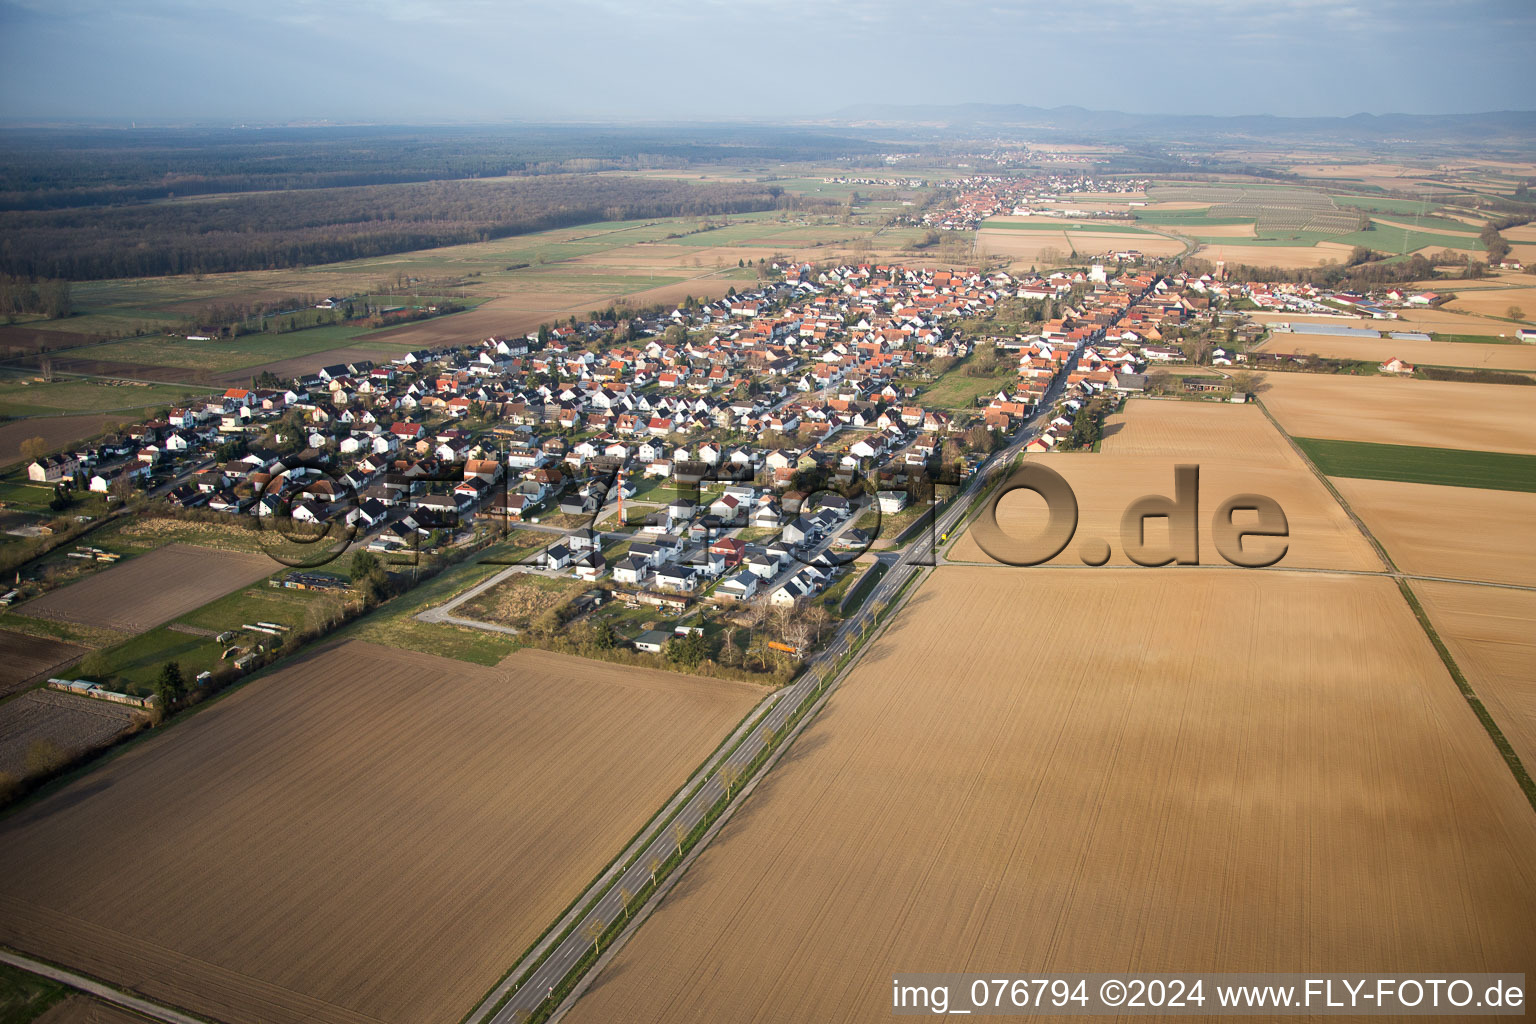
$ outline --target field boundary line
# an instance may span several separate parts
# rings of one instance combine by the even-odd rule
[[[554,937],[551,944],[521,974],[513,975],[509,972],[508,978],[516,976],[516,982],[507,987],[507,979],[503,979],[504,994],[483,1013],[484,1002],[463,1019],[468,1022],[474,1014],[480,1014],[480,1020],[494,1019],[570,936],[581,921],[594,913],[627,871],[633,868],[646,848],[660,838],[660,828],[679,820],[689,806],[704,790],[715,775],[711,772],[691,782],[686,797],[659,822],[658,829],[645,841],[627,857],[617,873],[590,898],[581,903],[578,916]],[[725,750],[716,764],[723,765],[760,727],[764,728],[782,699],[782,692],[777,692],[766,710],[752,718],[749,726]]]
[[[634,935],[711,843],[759,784],[764,781],[799,736],[817,717],[856,665],[858,658],[851,658],[840,668],[834,668],[809,706],[748,781],[727,804],[705,832],[695,841],[685,857],[669,872],[603,953],[591,964],[557,1007],[544,1019],[549,1024],[560,1021],[598,977],[602,970]],[[912,585],[922,577],[921,567],[911,566],[913,573],[901,585],[883,610],[884,615],[874,630],[861,640],[861,652],[881,637],[900,610],[899,601]]]
[[[1460,691],[1491,738],[1532,807],[1536,811],[1536,784],[1486,707],[1465,677],[1406,580],[1400,578],[1396,581],[1404,597]]]
[[[27,972],[61,983],[79,991],[152,1019],[171,1024],[209,1024],[215,1019],[193,1014],[169,1005],[158,1003],[117,988],[83,973],[60,967],[49,962],[16,952],[8,947],[0,947],[0,961]]]
[[[1491,740],[1531,807],[1536,812],[1536,783],[1462,671],[1431,621],[1408,582],[1407,575],[1398,568],[1385,549],[1344,498],[1289,434],[1281,428],[1260,400],[1259,407],[1319,480],[1325,485],[1361,532],[1382,557],[1407,604],[1441,660],[1452,680]]]
[[[569,919],[592,904],[594,891],[598,900],[611,888],[617,874],[622,874],[687,803],[700,784],[707,781],[718,761],[729,756],[776,705],[781,691],[772,691],[746,712],[736,726],[678,787],[667,801],[663,803],[598,874],[545,929],[502,976],[482,1000],[461,1019],[461,1023],[492,1014],[507,997],[515,992],[526,975],[536,968],[540,959],[579,923],[580,917]]]

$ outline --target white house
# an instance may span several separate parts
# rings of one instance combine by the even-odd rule
[[[750,600],[757,591],[759,584],[759,577],[749,570],[742,570],[719,584],[714,593],[720,597],[740,601]]]

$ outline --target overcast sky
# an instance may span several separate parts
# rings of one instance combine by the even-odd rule
[[[933,103],[990,102],[1170,113],[1321,115],[1373,112],[1439,113],[1531,108],[1536,87],[1536,0],[1173,0],[857,0],[801,3],[767,0],[0,0],[0,117],[423,122],[558,118],[682,119],[791,118],[827,114],[857,102]]]

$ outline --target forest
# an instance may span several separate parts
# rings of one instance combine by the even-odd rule
[[[298,190],[230,196],[219,201],[177,201],[54,210],[0,212],[0,272],[24,277],[74,280],[221,272],[312,265],[478,241],[593,222],[680,216],[707,216],[816,205],[770,185],[690,182],[636,177],[561,174],[492,181],[442,181],[344,188]]]
[[[522,125],[494,127],[289,127],[226,129],[170,128],[106,129],[0,129],[0,211],[63,209],[225,193],[322,188],[677,166],[695,162],[874,159],[892,148],[882,143],[810,129],[692,126],[685,131],[619,126],[595,127]]]

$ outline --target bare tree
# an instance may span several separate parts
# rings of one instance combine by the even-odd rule
[[[783,613],[779,623],[779,632],[785,642],[803,652],[808,646],[814,635],[814,630],[808,618],[808,609],[798,602],[793,606],[782,609]]]
[[[63,750],[51,740],[40,738],[33,741],[27,748],[25,762],[27,775],[38,775],[50,773],[63,765],[65,758]]]
[[[760,599],[748,606],[747,619],[751,632],[748,650],[756,654],[760,667],[767,667],[768,657],[766,627],[774,612],[774,608],[764,599]]]
[[[726,792],[728,799],[742,773],[741,766],[731,762],[727,762],[721,766],[718,773],[722,785]]]
[[[657,855],[653,853],[650,857],[648,863],[648,867],[650,871],[651,880],[653,887],[657,882],[657,876],[662,865],[662,859]]]
[[[619,889],[619,894],[624,913],[626,921],[629,916],[629,905],[635,895],[626,885]]]
[[[608,923],[600,916],[594,915],[583,926],[583,934],[593,942],[595,953],[600,951],[600,941]]]
[[[674,822],[672,828],[672,834],[675,841],[678,855],[681,856],[683,844],[689,834],[689,830],[685,824],[680,820]]]
[[[41,436],[36,436],[22,441],[20,445],[20,453],[23,459],[29,462],[39,459],[47,454],[48,448],[46,440]]]
[[[803,616],[804,623],[810,631],[810,639],[812,643],[819,641],[831,619],[831,614],[822,602],[814,602],[804,609]]]

